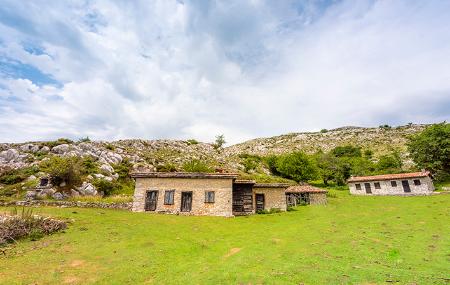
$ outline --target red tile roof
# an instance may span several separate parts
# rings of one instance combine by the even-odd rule
[[[326,190],[309,185],[294,185],[296,186],[291,186],[286,189],[285,192],[288,193],[327,193],[327,190]]]
[[[402,179],[415,178],[431,176],[429,171],[424,171],[422,172],[407,173],[393,174],[378,175],[370,176],[366,176],[352,177],[347,180],[347,182],[361,182],[368,181],[389,180]]]

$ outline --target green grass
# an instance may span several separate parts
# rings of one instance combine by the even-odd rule
[[[443,194],[425,197],[361,197],[349,196],[347,191],[331,191],[335,198],[329,198],[328,206],[312,206],[298,207],[296,211],[277,214],[233,218],[177,216],[97,209],[39,208],[35,212],[74,220],[65,233],[59,233],[34,242],[22,240],[4,257],[0,257],[0,284],[7,284],[255,284],[386,284],[448,284],[450,273],[450,246],[449,209],[450,195]]]

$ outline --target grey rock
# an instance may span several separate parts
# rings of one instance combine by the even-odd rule
[[[96,195],[98,194],[96,189],[95,186],[90,183],[86,182],[82,182],[84,183],[79,187],[75,189],[82,195],[85,196],[89,195],[90,196]]]
[[[65,198],[63,194],[59,192],[57,192],[53,194],[52,197],[56,200],[64,200],[64,198]]]
[[[26,200],[34,200],[36,197],[36,192],[34,191],[27,191],[25,197]]]
[[[67,144],[63,144],[56,146],[51,149],[52,152],[58,154],[64,154],[68,152],[70,148],[71,147]]]
[[[51,149],[47,146],[43,146],[40,150],[40,152],[44,153],[48,153],[50,150]]]
[[[9,162],[14,161],[18,159],[20,155],[18,151],[15,149],[9,149],[5,151],[3,151],[0,153],[0,157],[7,162]]]
[[[100,167],[100,169],[108,174],[110,174],[114,173],[114,171],[113,166],[112,168],[109,164],[105,163],[107,164],[102,164]]]

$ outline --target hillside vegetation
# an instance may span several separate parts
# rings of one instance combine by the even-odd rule
[[[219,136],[221,143],[203,143],[193,139],[184,141],[178,140],[122,140],[109,142],[101,141],[92,141],[88,138],[83,138],[78,141],[72,141],[68,139],[59,139],[55,141],[21,143],[17,144],[0,144],[0,196],[13,196],[19,198],[24,196],[26,191],[35,187],[38,183],[38,178],[49,175],[57,182],[56,188],[48,193],[50,197],[57,192],[63,192],[63,196],[57,195],[58,199],[68,196],[103,193],[108,194],[131,194],[133,190],[132,180],[126,179],[129,171],[173,171],[206,172],[223,171],[240,173],[241,178],[252,179],[262,182],[291,182],[311,178],[319,178],[324,173],[317,171],[300,175],[292,173],[292,168],[283,167],[290,157],[284,158],[283,163],[278,163],[278,170],[271,166],[270,157],[283,155],[295,152],[301,152],[309,155],[323,153],[323,157],[319,155],[311,158],[318,163],[334,164],[333,160],[326,156],[337,148],[351,146],[358,150],[360,158],[340,160],[340,174],[334,173],[334,180],[342,184],[349,174],[348,167],[358,167],[356,174],[375,173],[387,159],[388,166],[396,166],[395,171],[414,169],[414,165],[409,156],[406,145],[409,136],[416,134],[425,129],[425,125],[411,125],[396,127],[383,126],[376,128],[347,127],[310,133],[295,133],[273,137],[256,139],[227,147],[222,147],[225,138]],[[283,175],[275,175],[274,170],[279,172]]]

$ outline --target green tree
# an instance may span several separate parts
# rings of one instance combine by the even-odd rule
[[[413,160],[417,165],[417,166],[431,171],[439,179],[444,179],[450,177],[450,124],[444,122],[442,123],[433,125],[428,127],[420,133],[411,137],[408,145],[408,149]]]
[[[302,181],[306,181],[317,178],[318,170],[314,160],[307,155],[301,152],[293,152],[293,153],[285,155],[280,156],[277,160],[276,165],[277,170],[283,177],[291,179],[298,182]]]
[[[81,181],[81,177],[83,170],[83,160],[78,157],[66,157],[52,156],[49,160],[43,161],[40,166],[43,171],[49,174],[53,184],[57,185],[63,182],[69,185],[78,185]]]
[[[219,149],[222,148],[225,143],[226,143],[225,138],[223,134],[219,135],[217,135],[215,141],[213,145],[215,149]]]
[[[384,155],[380,156],[378,162],[376,166],[377,170],[380,172],[386,173],[401,172],[402,165],[402,161],[399,152],[395,152],[389,155]]]

